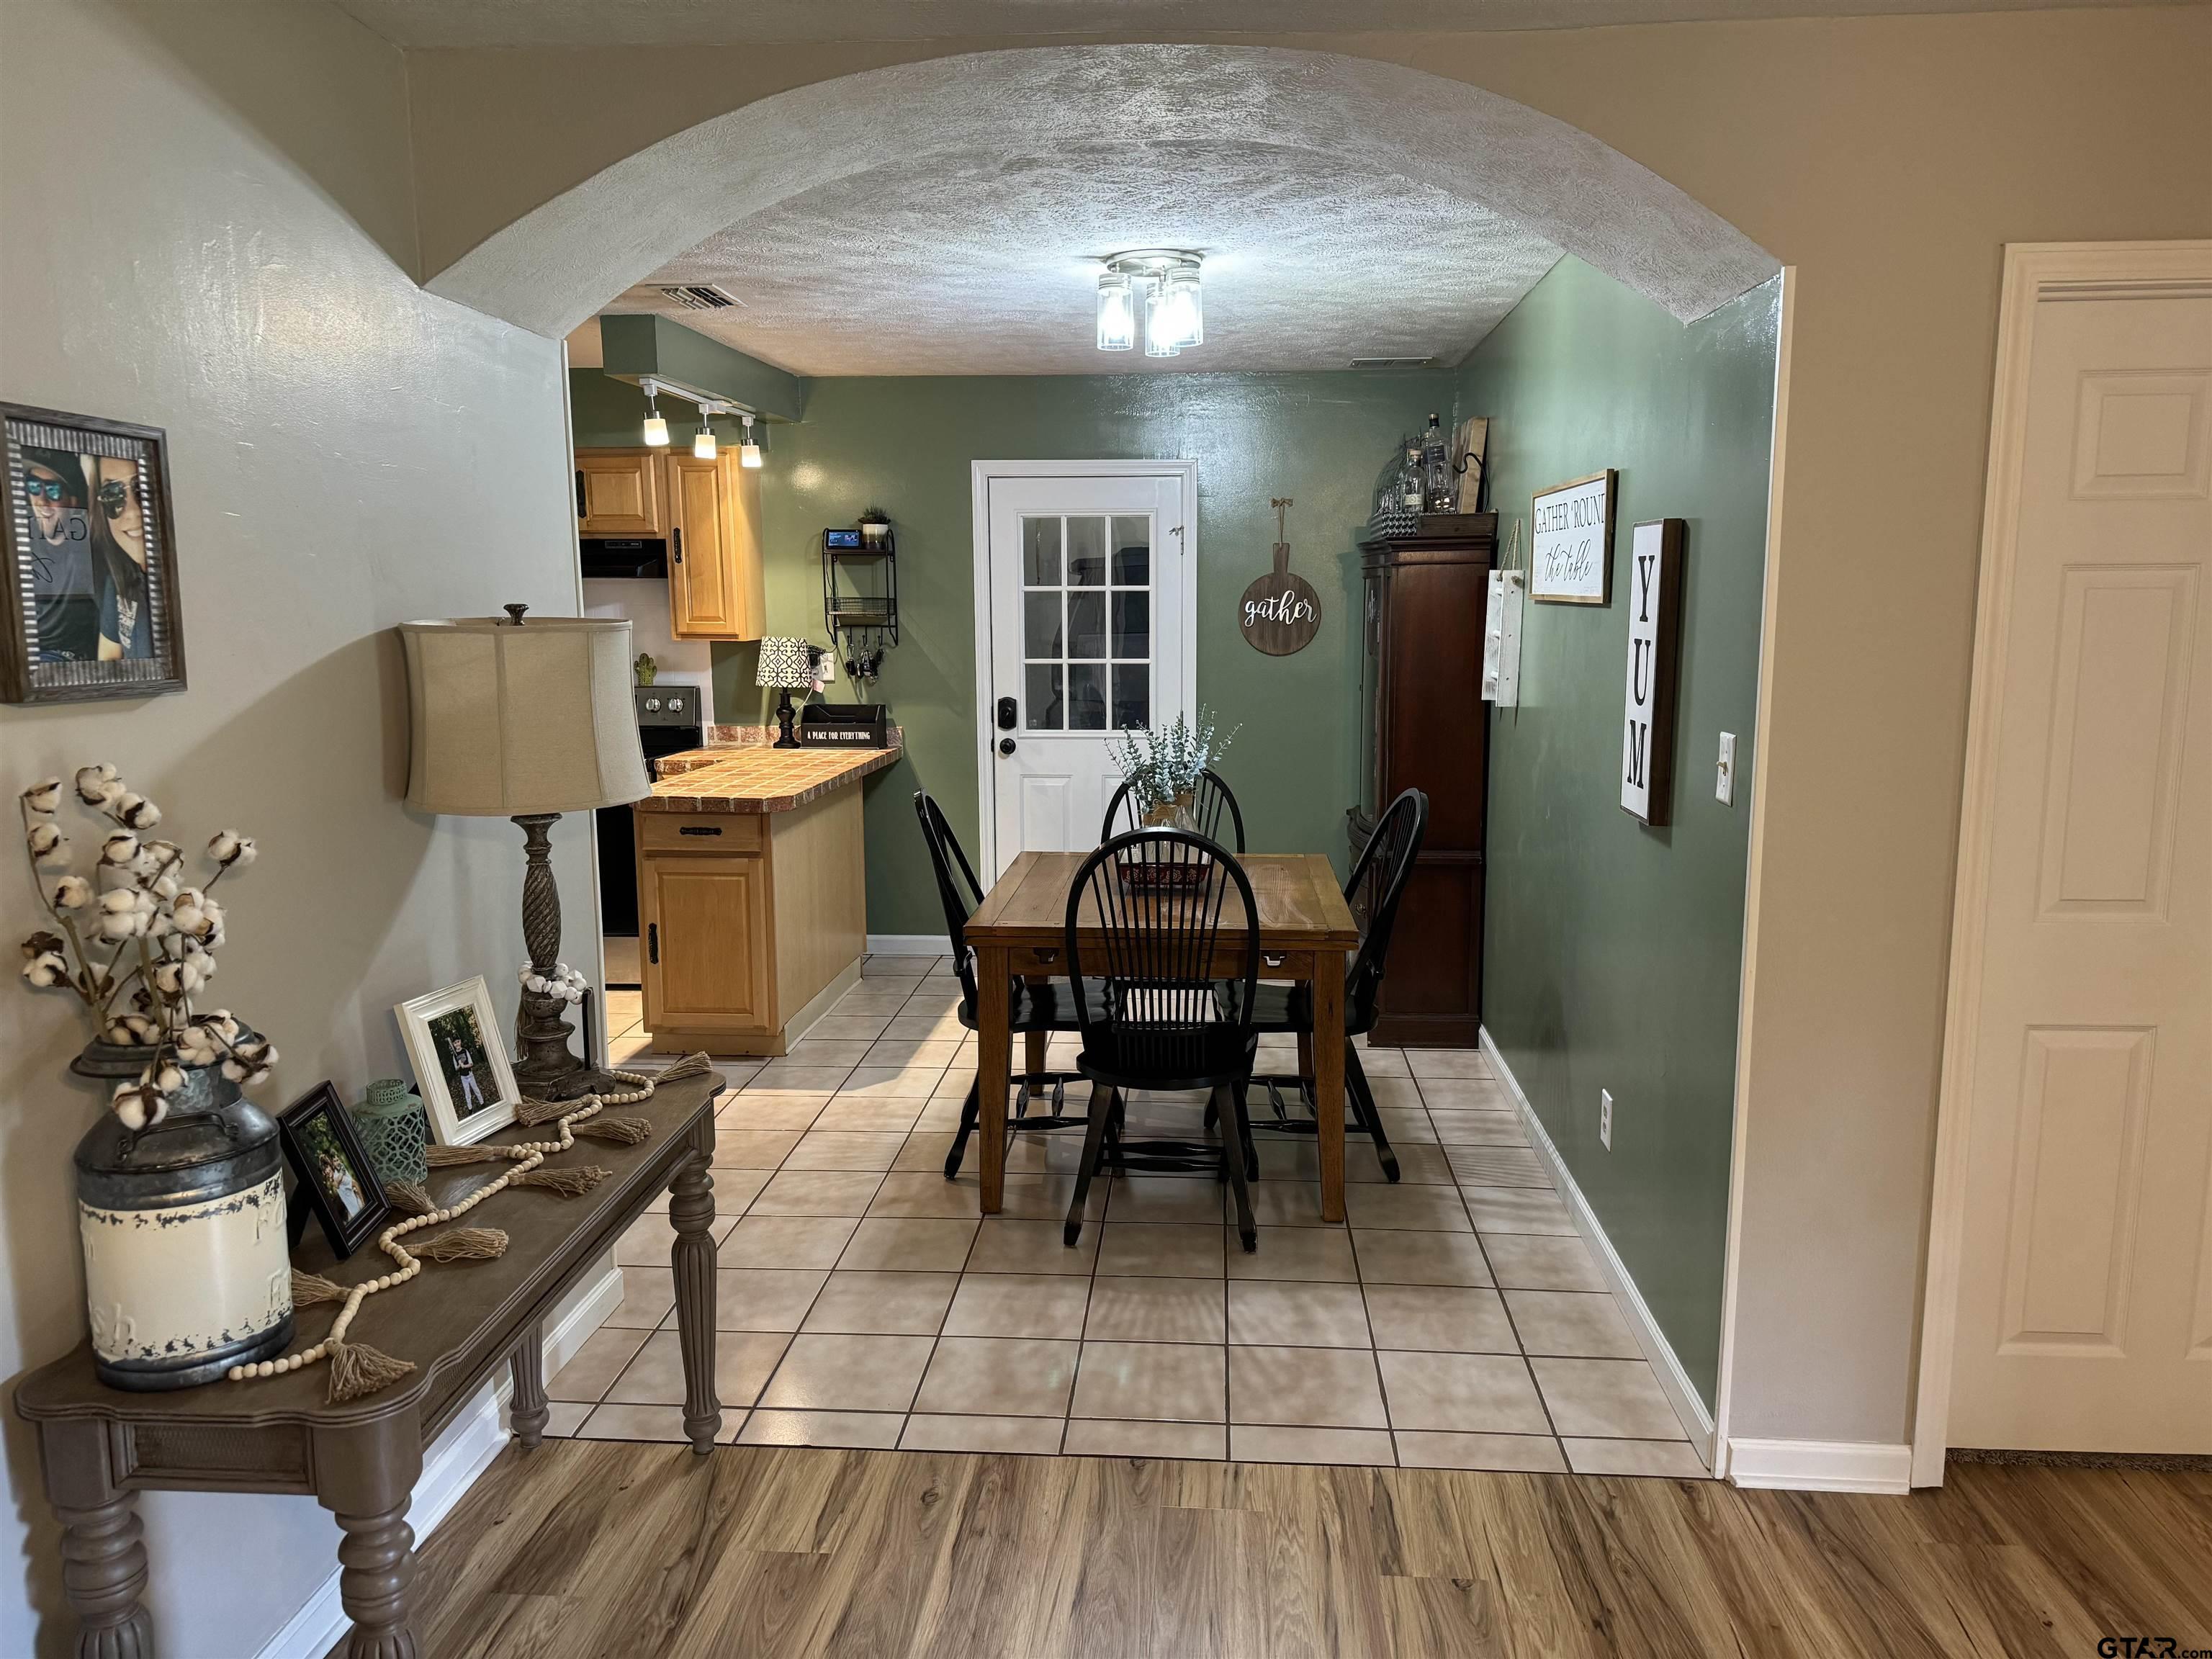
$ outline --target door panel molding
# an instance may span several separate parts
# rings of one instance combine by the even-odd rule
[[[998,735],[992,720],[994,690],[992,653],[993,600],[990,559],[990,490],[993,481],[1046,477],[1146,477],[1176,480],[1179,489],[1182,532],[1176,568],[1184,617],[1179,664],[1191,709],[1196,709],[1197,578],[1199,544],[1195,459],[1083,460],[975,460],[971,463],[971,507],[975,750],[979,817],[977,869],[987,875],[998,870],[995,744]],[[1165,559],[1156,551],[1156,568],[1164,572]]]
[[[2033,348],[2039,307],[2049,300],[2181,297],[2212,290],[2212,240],[2116,243],[2009,244],[2005,250],[1984,505],[1968,723],[1912,1439],[1911,1485],[1941,1485],[1947,1450],[1968,1187],[1972,1102],[1978,1069],[1977,1030],[1982,999],[2003,691],[2010,648]]]

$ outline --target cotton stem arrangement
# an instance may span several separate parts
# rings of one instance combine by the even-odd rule
[[[1131,728],[1116,733],[1109,742],[1109,755],[1131,786],[1143,816],[1170,805],[1194,793],[1203,773],[1212,766],[1226,750],[1241,726],[1222,736],[1212,711],[1201,705],[1194,722],[1178,714],[1172,722],[1150,728]]]
[[[82,1001],[96,1037],[112,1044],[150,1048],[154,1052],[136,1081],[117,1085],[110,1104],[127,1127],[137,1131],[163,1121],[188,1069],[220,1066],[225,1076],[249,1089],[266,1080],[278,1056],[274,1048],[223,1009],[200,1010],[226,939],[224,908],[213,892],[224,877],[256,859],[256,843],[234,830],[217,832],[204,848],[208,873],[195,884],[189,881],[184,848],[150,834],[164,816],[157,805],[125,786],[112,764],[80,768],[69,792],[103,824],[98,850],[86,874],[70,869],[71,841],[58,822],[66,787],[60,778],[46,779],[20,793],[19,802],[30,873],[53,929],[42,928],[22,942],[23,978],[33,989],[68,989]]]

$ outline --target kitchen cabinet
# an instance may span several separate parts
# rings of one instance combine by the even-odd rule
[[[669,507],[669,577],[672,635],[678,639],[758,640],[765,629],[765,592],[761,547],[758,472],[744,468],[735,453],[726,453],[709,461],[679,453],[663,457]]]
[[[753,641],[765,632],[765,599],[758,471],[744,469],[734,448],[706,461],[680,451],[606,448],[575,451],[579,535],[587,538],[658,538],[667,543],[671,635],[679,639]]]
[[[579,450],[575,456],[580,535],[588,538],[661,538],[667,534],[660,454],[649,449],[633,450]]]

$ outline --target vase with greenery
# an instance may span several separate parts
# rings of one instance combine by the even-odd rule
[[[1194,827],[1193,809],[1200,781],[1225,752],[1241,726],[1222,734],[1212,710],[1201,705],[1194,720],[1178,714],[1172,721],[1152,727],[1131,728],[1117,732],[1109,742],[1109,754],[1131,787],[1131,797],[1139,821],[1146,825],[1188,830]]]
[[[50,921],[22,942],[22,978],[32,989],[70,992],[86,1012],[92,1038],[70,1070],[108,1088],[107,1110],[82,1138],[74,1158],[95,1366],[105,1382],[130,1389],[169,1389],[212,1380],[230,1367],[281,1350],[289,1339],[292,1313],[281,1156],[275,1123],[240,1093],[268,1079],[278,1056],[270,1042],[225,1009],[204,1007],[228,930],[218,884],[257,857],[252,839],[225,830],[208,842],[195,876],[183,847],[154,835],[161,809],[124,784],[112,764],[81,768],[70,789],[49,778],[20,793],[19,805],[32,878]],[[85,868],[75,871],[59,815],[68,792],[99,822],[98,851]]]

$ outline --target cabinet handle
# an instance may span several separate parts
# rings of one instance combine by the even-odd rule
[[[683,540],[681,527],[676,527],[672,530],[672,542],[673,562],[679,565],[683,562]]]
[[[659,960],[657,923],[648,925],[647,933],[648,947],[648,959],[651,963],[657,964]]]
[[[1264,965],[1270,969],[1280,969],[1287,960],[1284,953],[1268,953],[1263,952],[1261,960]]]
[[[723,828],[718,825],[708,826],[679,826],[679,834],[692,836],[720,836],[723,833]]]

